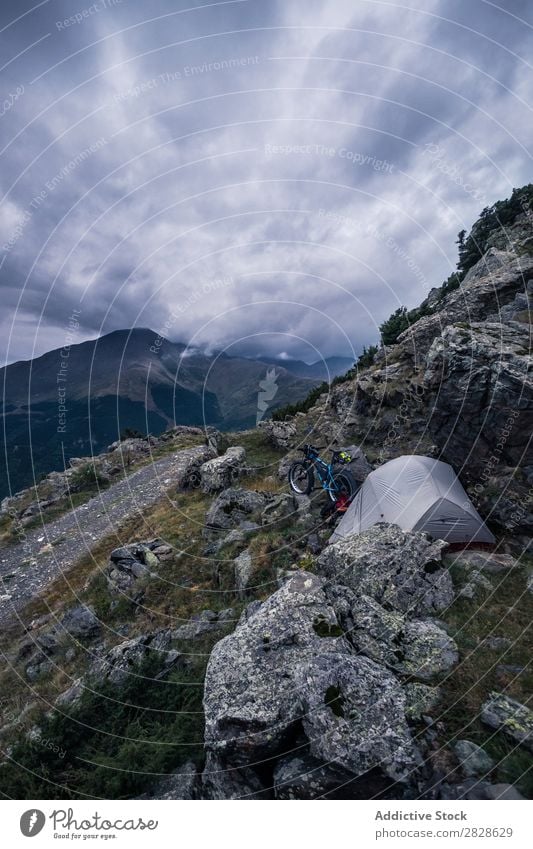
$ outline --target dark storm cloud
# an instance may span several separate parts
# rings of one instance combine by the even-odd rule
[[[0,225],[3,355],[11,360],[60,345],[71,309],[81,308],[80,340],[120,327],[149,326],[174,338],[213,348],[231,346],[231,351],[285,353],[311,359],[357,349],[375,340],[380,322],[400,304],[415,305],[455,268],[455,233],[471,224],[481,209],[531,179],[531,70],[527,64],[532,41],[529,3],[416,1],[409,10],[392,2],[317,0],[307,3],[249,1],[215,4],[99,0],[95,3],[51,1],[40,5],[2,4],[5,103],[0,123],[2,155]]]

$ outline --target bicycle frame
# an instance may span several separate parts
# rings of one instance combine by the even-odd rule
[[[333,477],[333,465],[327,463],[314,451],[310,451],[307,460],[315,469],[321,483],[323,489],[328,492],[337,492],[337,486]]]

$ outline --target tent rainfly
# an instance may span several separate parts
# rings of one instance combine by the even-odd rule
[[[428,457],[415,455],[404,455],[387,462],[369,474],[332,535],[330,542],[335,542],[349,535],[360,532],[379,522],[395,524],[405,531],[424,531],[434,538],[446,540],[450,543],[494,543],[495,539],[474,507],[450,465]]]

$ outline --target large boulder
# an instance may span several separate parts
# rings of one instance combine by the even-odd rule
[[[403,532],[398,526],[380,523],[360,534],[346,537],[327,547],[318,559],[318,571],[334,584],[345,585],[358,594],[369,596],[386,608],[414,616],[426,616],[442,611],[452,603],[454,597],[452,581],[449,573],[442,563],[442,553],[448,544],[439,540],[430,540],[426,534],[419,532]]]
[[[214,458],[204,463],[200,466],[200,475],[202,491],[206,493],[215,493],[234,485],[243,471],[246,458],[246,453],[244,447],[229,447],[223,456]]]
[[[341,633],[335,613],[326,596],[323,579],[302,571],[291,578],[273,595],[240,622],[234,633],[217,643],[212,652],[207,669],[204,700],[206,748],[228,769],[246,768],[260,759],[287,756],[300,737],[313,756],[321,761],[326,769],[332,763],[354,779],[369,769],[375,769],[389,781],[407,781],[410,773],[419,764],[419,756],[404,719],[405,697],[397,679],[381,666],[364,657],[359,657]]]

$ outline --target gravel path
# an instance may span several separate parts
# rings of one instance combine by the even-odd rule
[[[50,581],[73,566],[79,558],[91,551],[100,540],[117,530],[122,523],[138,514],[141,525],[146,508],[161,498],[170,487],[181,483],[184,475],[190,468],[214,456],[213,450],[205,445],[180,451],[158,460],[123,479],[82,505],[59,518],[29,531],[20,543],[0,549],[0,624],[6,624],[22,608],[42,591]]]

